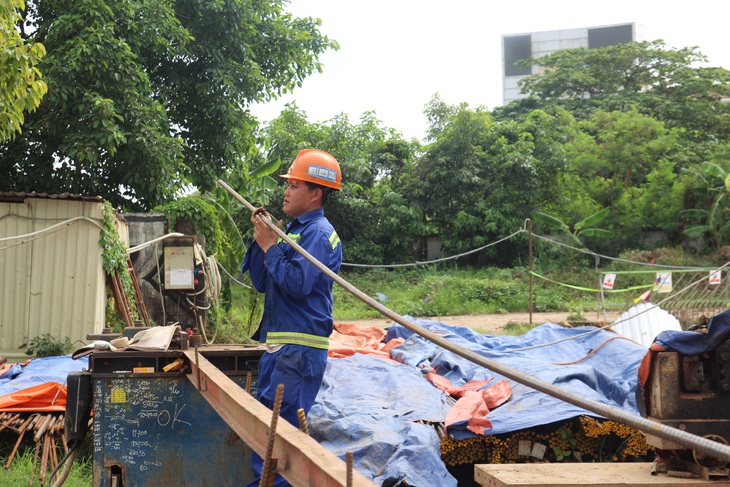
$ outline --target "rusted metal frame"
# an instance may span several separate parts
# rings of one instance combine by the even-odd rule
[[[266,453],[270,423],[272,418],[272,411],[259,402],[213,365],[201,354],[196,355],[194,350],[184,351],[192,370],[187,376],[205,398],[231,428],[253,451],[262,456]],[[347,485],[347,467],[343,461],[316,441],[286,421],[278,423],[273,448],[273,457],[277,459],[277,472],[295,487],[341,487]],[[358,472],[353,472],[352,487],[376,487],[374,483]]]
[[[115,307],[119,316],[125,323],[125,327],[129,327],[133,326],[133,323],[129,306],[120,276],[117,270],[108,275],[111,286],[112,293],[115,303]]]
[[[35,415],[30,415],[20,428],[20,433],[5,466],[5,470],[8,470],[25,434],[26,430],[31,424],[31,422],[35,419]]]
[[[138,311],[146,326],[150,326],[150,322],[143,296],[139,284],[130,255],[127,253],[127,258],[128,270],[134,287],[135,299],[136,306]]]

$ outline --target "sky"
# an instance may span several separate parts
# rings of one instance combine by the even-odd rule
[[[467,103],[471,108],[484,107],[490,110],[502,105],[501,39],[502,35],[629,23],[636,23],[644,40],[662,39],[670,47],[679,48],[695,46],[709,59],[707,66],[718,66],[730,69],[730,36],[727,25],[730,12],[730,3],[726,0],[697,0],[690,2],[673,2],[650,0],[613,0],[600,3],[568,0],[516,0],[501,2],[489,0],[370,0],[366,2],[349,0],[292,0],[285,9],[298,17],[314,17],[322,20],[320,31],[340,44],[339,51],[328,51],[321,56],[323,72],[310,75],[302,86],[274,101],[251,107],[252,114],[265,123],[278,116],[286,103],[295,102],[307,115],[309,122],[325,122],[342,113],[347,113],[352,124],[358,123],[363,112],[373,111],[384,127],[394,128],[406,138],[424,139],[427,126],[424,107],[435,94],[448,104]]]

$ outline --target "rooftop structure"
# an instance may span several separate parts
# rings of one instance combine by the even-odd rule
[[[516,65],[515,62],[532,57],[538,58],[559,50],[581,48],[600,48],[635,41],[643,40],[643,28],[635,23],[627,23],[595,27],[588,27],[506,35],[502,36],[503,104],[527,96],[521,93],[517,82],[526,76],[539,73],[539,67],[535,65],[525,68]]]

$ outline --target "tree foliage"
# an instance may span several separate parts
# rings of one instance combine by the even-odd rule
[[[379,264],[410,261],[414,259],[413,240],[423,233],[420,215],[398,189],[402,179],[407,178],[419,146],[417,142],[404,140],[394,129],[384,128],[373,112],[365,112],[357,123],[353,123],[342,113],[325,123],[309,123],[305,113],[294,104],[290,104],[264,131],[269,144],[266,160],[282,160],[279,173],[284,174],[300,149],[315,147],[327,151],[336,157],[342,169],[342,190],[334,196],[334,201],[324,210],[343,241],[348,243],[343,248],[343,257],[346,262]],[[276,212],[280,207],[283,188],[272,195],[272,207]]]
[[[203,2],[198,0],[153,1],[123,0],[35,0],[30,6],[29,22],[23,24],[29,40],[45,43],[48,53],[39,66],[51,90],[37,112],[27,119],[23,136],[0,147],[0,172],[10,189],[95,194],[129,208],[150,208],[171,199],[182,186],[190,182],[206,191],[226,171],[246,169],[255,151],[256,122],[248,110],[250,102],[266,100],[300,84],[306,76],[320,69],[319,54],[338,45],[319,32],[319,20],[295,18],[283,11],[283,0]]]
[[[37,66],[45,54],[45,47],[39,42],[26,42],[16,28],[16,24],[22,19],[21,13],[24,8],[24,0],[0,0],[0,65],[2,69],[0,73],[0,143],[13,138],[21,131],[21,127],[24,121],[25,113],[36,109],[47,91],[47,87]]]
[[[569,225],[558,218],[554,216],[537,211],[532,215],[536,220],[545,224],[554,234],[564,236],[570,244],[579,247],[586,247],[585,243],[581,239],[581,237],[597,237],[604,238],[613,236],[613,232],[596,226],[608,216],[610,212],[610,208],[604,208],[584,219],[575,223],[572,230]]]
[[[432,124],[431,132],[434,137],[415,167],[413,176],[404,185],[403,192],[420,210],[433,235],[438,236],[446,252],[453,253],[472,249],[505,236],[519,229],[535,207],[548,204],[555,196],[555,188],[567,162],[562,144],[569,136],[574,120],[562,110],[552,114],[536,110],[523,121],[498,122],[484,109],[469,109],[467,105],[449,106],[435,96],[427,108],[428,117]],[[515,257],[509,252],[491,253],[493,258],[499,255],[504,258]]]
[[[704,193],[704,200],[710,199],[709,208],[692,208],[682,211],[682,216],[688,219],[691,225],[685,229],[685,234],[689,236],[707,236],[708,247],[718,247],[727,243],[730,233],[730,205],[727,200],[730,192],[730,173],[720,165],[710,162],[705,162],[698,167],[694,167],[690,170],[699,182],[693,189],[698,189]]]
[[[576,49],[560,50],[540,58],[527,60],[526,64],[536,64],[541,67],[540,74],[529,76],[520,81],[520,88],[540,100],[563,104],[579,119],[585,119],[596,110],[610,111],[626,111],[636,108],[641,113],[665,122],[670,128],[681,127],[697,140],[730,136],[730,108],[722,102],[722,97],[730,96],[730,71],[723,68],[702,66],[708,59],[694,47],[674,49],[659,40],[651,42],[632,42],[596,49]]]

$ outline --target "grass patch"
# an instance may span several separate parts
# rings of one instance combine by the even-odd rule
[[[528,312],[530,304],[530,274],[526,268],[504,269],[489,268],[483,269],[452,269],[442,270],[432,267],[422,269],[392,270],[376,269],[365,271],[342,271],[341,276],[351,284],[399,314],[417,317]],[[532,308],[534,312],[565,311],[581,314],[586,310],[596,310],[600,301],[597,293],[577,290],[547,281],[539,281],[533,277],[532,296]],[[335,300],[334,319],[340,321],[379,318],[380,314],[336,284],[334,291]],[[577,271],[573,270],[564,276],[557,275],[547,276],[554,281],[595,289],[597,279],[593,270]],[[615,301],[614,306],[622,306],[623,302]]]
[[[524,323],[508,323],[503,329],[504,333],[508,335],[519,336],[523,335],[528,332],[534,328],[539,325],[532,323],[534,324]]]
[[[18,452],[14,457],[8,470],[4,470],[12,448],[17,438],[13,435],[5,435],[0,441],[3,445],[0,449],[0,461],[3,469],[0,478],[0,487],[17,487],[21,486],[36,487],[45,487],[54,483],[48,483],[48,478],[52,472],[48,469],[44,483],[40,483],[40,459],[36,457],[36,444],[31,441],[24,441],[21,445]],[[92,456],[88,454],[78,454],[75,459],[70,472],[64,483],[64,487],[88,487],[93,485],[93,473]],[[58,450],[59,460],[66,454],[60,447]],[[59,472],[64,468],[60,467]]]

